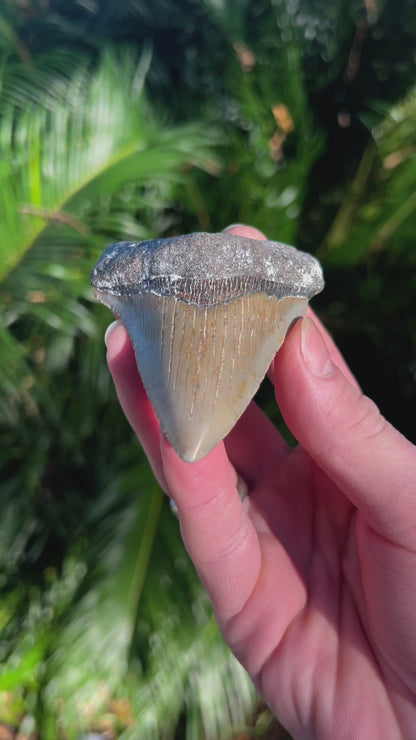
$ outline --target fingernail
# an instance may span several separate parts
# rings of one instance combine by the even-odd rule
[[[319,331],[311,319],[307,318],[302,320],[301,335],[301,350],[305,364],[311,373],[317,377],[324,377],[332,374],[334,367],[323,339]]]
[[[122,323],[120,319],[117,320],[112,322],[107,328],[104,337],[104,341],[107,348],[108,346],[108,342],[110,334]]]
[[[223,229],[223,231],[227,231],[234,228],[239,228],[247,226],[244,224],[238,223],[234,223],[227,226]]]
[[[169,500],[169,506],[171,513],[175,515],[178,519],[178,510],[175,502],[171,497]]]

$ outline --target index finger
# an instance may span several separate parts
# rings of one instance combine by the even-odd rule
[[[200,578],[209,595],[219,623],[224,624],[239,612],[247,601],[258,579],[261,568],[261,552],[257,533],[247,511],[248,502],[241,502],[237,492],[235,471],[226,454],[223,442],[200,460],[192,463],[183,462],[176,454],[165,437],[161,434],[161,451],[165,476],[178,511],[183,540],[198,572]]]
[[[164,477],[159,444],[159,423],[147,395],[138,371],[133,348],[126,331],[120,320],[110,325],[107,330],[105,339],[107,347],[107,363],[113,379],[119,401],[125,415],[143,448],[161,488],[167,493],[168,489],[166,481]]]

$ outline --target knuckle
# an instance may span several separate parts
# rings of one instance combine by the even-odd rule
[[[361,395],[354,409],[353,417],[347,424],[345,430],[348,434],[358,435],[364,442],[376,439],[384,434],[387,424],[386,420],[381,414],[376,404],[366,396]]]
[[[386,428],[387,423],[385,419],[381,414],[376,404],[366,396],[361,395],[354,409],[354,418],[350,420],[346,426],[345,432],[360,436],[365,441],[372,440],[382,435]]]
[[[215,551],[211,550],[205,561],[205,565],[220,562],[224,564],[239,557],[240,552],[244,551],[248,535],[247,528],[241,519],[227,534],[222,537],[221,541],[217,543]]]

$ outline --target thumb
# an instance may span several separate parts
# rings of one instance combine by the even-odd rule
[[[404,546],[414,546],[416,533],[416,448],[382,417],[376,405],[359,390],[332,361],[320,330],[311,318],[306,318],[297,323],[287,337],[275,360],[274,370],[277,401],[286,423],[298,441],[338,487],[365,516],[369,524],[377,531]]]

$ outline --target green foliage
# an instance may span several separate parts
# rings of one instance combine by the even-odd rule
[[[4,349],[1,360],[24,385],[32,387],[30,368],[36,367],[40,376],[67,367],[77,335],[94,335],[95,324],[88,309],[90,293],[85,279],[104,242],[119,239],[143,238],[167,226],[168,221],[163,214],[173,183],[184,179],[180,167],[200,166],[212,169],[217,166],[209,148],[210,137],[194,126],[166,129],[154,120],[142,92],[144,74],[150,59],[125,53],[120,60],[108,52],[92,74],[86,63],[78,65],[69,81],[64,78],[49,91],[44,76],[38,81],[37,102],[22,109],[14,98],[3,101],[1,119],[1,149],[11,154],[2,160],[0,185],[2,196],[2,248],[0,252],[0,273],[2,288]],[[5,371],[0,379],[7,384],[9,375]],[[29,75],[28,85],[33,85],[33,75]],[[32,393],[38,393],[38,382]]]
[[[106,712],[125,686],[138,710],[123,720],[114,713],[111,720],[119,731],[131,724],[146,710],[149,737],[156,735],[161,716],[172,729],[183,710],[184,694],[197,706],[195,691],[188,684],[188,672],[201,669],[189,658],[182,667],[182,681],[168,681],[168,694],[157,703],[149,691],[146,707],[139,706],[137,696],[144,696],[143,685],[161,672],[160,654],[149,649],[149,638],[170,640],[162,609],[173,617],[174,588],[166,604],[166,589],[156,591],[151,584],[171,580],[180,591],[180,573],[168,574],[173,556],[168,545],[173,529],[159,524],[162,500],[119,413],[103,361],[102,340],[103,322],[108,320],[99,307],[92,307],[87,276],[104,243],[113,239],[145,238],[167,227],[172,219],[167,212],[175,184],[183,183],[194,166],[216,171],[218,164],[211,147],[218,137],[195,125],[167,128],[156,120],[143,94],[143,79],[150,59],[125,50],[121,55],[107,52],[96,66],[80,60],[69,77],[54,78],[52,90],[45,84],[53,70],[21,77],[1,108],[1,142],[8,157],[3,160],[1,187],[3,210],[1,263],[2,341],[2,469],[5,481],[1,489],[2,526],[1,535],[3,609],[2,653],[4,666],[0,676],[0,689],[14,710],[13,723],[30,716],[43,738],[55,738],[58,724],[69,737],[101,720],[93,708],[98,696]],[[190,564],[184,560],[174,520],[176,561],[181,560],[183,602],[175,622],[189,623],[180,640],[181,653],[193,653],[202,623],[186,617],[192,604],[212,620]],[[229,670],[246,695],[236,715],[241,723],[252,696],[248,681],[223,648],[217,632],[210,627],[207,638],[216,662]],[[31,89],[31,106],[21,105],[26,86]],[[226,727],[222,701],[218,723]],[[154,601],[146,608],[146,587]],[[162,536],[163,548],[156,548],[156,535]]]
[[[411,256],[410,249],[413,232],[412,224],[416,207],[416,190],[414,180],[416,165],[416,135],[413,124],[416,112],[416,89],[413,89],[402,103],[389,111],[388,116],[372,131],[372,137],[337,215],[319,250],[320,254],[336,264],[344,265],[356,263],[370,254],[387,249],[393,254],[402,253]]]
[[[65,740],[94,729],[119,738],[227,738],[242,730],[263,737],[269,720],[263,711],[255,720],[257,699],[246,675],[224,647],[205,596],[183,548],[177,524],[120,412],[105,364],[101,338],[110,315],[94,303],[87,279],[92,265],[106,243],[201,229],[216,230],[238,221],[253,224],[272,237],[318,252],[323,263],[328,287],[315,305],[343,348],[364,389],[379,402],[385,414],[410,437],[414,430],[416,347],[414,253],[415,212],[414,55],[412,49],[416,20],[413,0],[386,0],[376,3],[347,2],[262,0],[240,3],[217,0],[132,0],[128,2],[0,1],[0,517],[0,720],[27,736]]]
[[[328,325],[336,332],[351,358],[352,365],[365,390],[380,406],[386,417],[411,439],[415,439],[414,423],[412,419],[415,400],[415,351],[416,335],[415,304],[416,290],[414,241],[416,205],[415,175],[416,167],[416,140],[413,123],[416,111],[416,89],[412,89],[401,103],[390,109],[385,119],[372,129],[372,134],[355,174],[345,191],[343,201],[330,228],[319,246],[317,253],[326,266],[327,288],[323,303]]]
[[[230,105],[234,111],[229,124],[229,146],[227,151],[225,171],[217,188],[224,196],[225,222],[240,220],[256,226],[272,237],[291,244],[296,240],[297,221],[304,201],[307,176],[322,149],[322,138],[316,131],[308,106],[307,94],[303,83],[301,51],[282,5],[259,25],[259,36],[249,48],[235,46],[236,54],[229,71],[229,88],[233,95]]]

